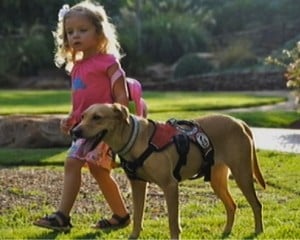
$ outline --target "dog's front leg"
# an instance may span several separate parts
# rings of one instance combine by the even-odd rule
[[[168,212],[169,230],[170,228],[171,239],[179,239],[180,233],[181,232],[179,214],[179,202],[178,185],[177,181],[174,181],[163,187],[162,188],[163,191],[165,195]]]
[[[143,226],[143,221],[144,211],[145,201],[146,189],[147,183],[143,181],[135,180],[130,180],[132,190],[133,204],[133,228],[132,232],[130,236],[130,239],[134,239],[138,238]]]

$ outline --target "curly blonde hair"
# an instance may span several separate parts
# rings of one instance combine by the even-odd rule
[[[111,23],[109,18],[106,13],[105,9],[101,5],[92,2],[88,0],[84,0],[68,9],[62,18],[58,21],[56,30],[53,34],[55,43],[55,51],[54,62],[57,67],[65,66],[66,70],[70,70],[73,66],[79,53],[75,51],[70,47],[68,42],[64,24],[67,17],[73,14],[80,13],[81,15],[84,14],[94,25],[99,38],[99,42],[98,47],[99,53],[108,54],[113,54],[117,59],[121,58],[120,49],[120,45],[118,41],[115,26]]]

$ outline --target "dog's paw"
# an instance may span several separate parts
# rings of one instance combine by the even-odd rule
[[[138,239],[139,235],[140,234],[137,234],[131,233],[128,239],[132,240],[137,239]]]

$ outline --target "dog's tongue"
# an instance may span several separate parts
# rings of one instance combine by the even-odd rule
[[[83,147],[84,150],[83,151],[85,154],[90,151],[94,150],[96,146],[100,143],[102,139],[102,135],[98,135],[92,138],[86,139]]]

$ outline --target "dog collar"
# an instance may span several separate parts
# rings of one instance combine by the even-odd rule
[[[128,141],[123,148],[119,151],[116,153],[119,154],[121,156],[126,154],[132,147],[136,140],[139,130],[139,125],[138,121],[135,116],[131,115],[130,116],[130,117],[132,120],[133,125],[130,137]]]

